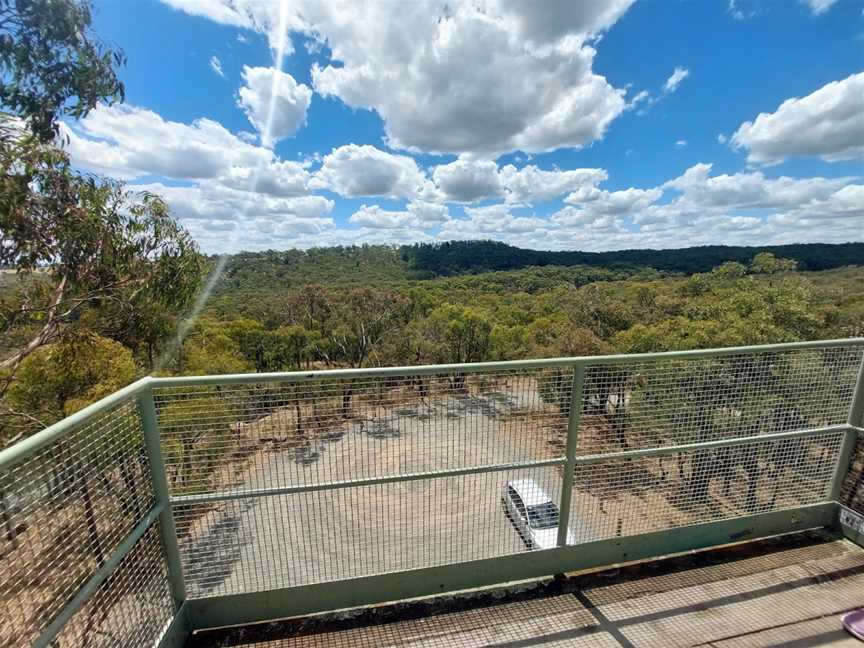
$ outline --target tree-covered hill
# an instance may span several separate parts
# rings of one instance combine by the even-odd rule
[[[415,273],[427,275],[449,275],[550,265],[565,266],[581,265],[613,269],[647,267],[662,271],[689,274],[708,271],[724,262],[731,261],[747,264],[760,252],[770,252],[776,256],[796,261],[800,269],[816,271],[851,265],[864,264],[864,243],[824,244],[820,243],[749,247],[716,245],[664,250],[639,249],[602,252],[561,251],[541,251],[524,249],[493,241],[453,241],[438,243],[419,243],[401,248],[401,257]]]
[[[529,283],[546,283],[552,277],[581,285],[585,280],[618,279],[657,271],[662,274],[690,274],[709,271],[727,261],[749,264],[757,253],[768,251],[776,256],[796,261],[799,269],[817,271],[864,263],[864,243],[824,244],[804,244],[752,247],[730,246],[709,246],[667,250],[628,250],[607,252],[543,251],[524,249],[493,241],[454,241],[434,244],[420,243],[403,247],[382,245],[342,246],[304,250],[241,252],[230,257],[217,289],[221,293],[242,289],[276,289],[308,284],[356,283],[375,284],[534,268]],[[509,282],[509,277],[499,275],[498,280]]]

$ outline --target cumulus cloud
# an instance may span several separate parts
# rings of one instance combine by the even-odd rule
[[[373,229],[411,229],[415,231],[429,228],[438,225],[449,220],[449,213],[446,206],[426,203],[417,203],[411,202],[405,211],[387,211],[376,205],[368,206],[364,204],[350,217],[349,221],[354,224]]]
[[[496,163],[491,160],[476,160],[464,158],[460,158],[453,162],[435,167],[432,174],[433,179],[436,186],[447,200],[462,202],[471,202],[500,196],[503,190]]]
[[[63,126],[63,134],[69,137],[68,150],[76,163],[90,170],[122,178],[130,178],[147,175],[194,179],[216,177],[234,166],[255,167],[268,164],[273,158],[272,152],[243,141],[214,120],[199,119],[187,124],[166,120],[153,111],[127,104],[111,106],[100,105],[73,128]]]
[[[300,162],[280,160],[272,150],[252,144],[211,120],[201,119],[188,124],[170,121],[149,110],[128,105],[110,107],[99,106],[73,128],[65,125],[61,128],[69,140],[67,148],[74,163],[81,168],[129,180],[131,189],[153,192],[164,197],[174,213],[207,251],[233,251],[251,246],[268,247],[294,245],[324,235],[336,226],[330,215],[335,202],[321,195],[310,195],[310,175]],[[154,175],[170,181],[153,182]]]
[[[855,159],[864,156],[864,71],[840,81],[830,82],[806,97],[786,99],[774,113],[760,113],[754,121],[744,122],[729,140],[734,148],[747,150],[749,163],[767,165],[779,163],[789,157],[798,156],[817,156],[828,161]]]
[[[663,192],[662,188],[641,189],[631,188],[624,190],[615,191],[599,190],[595,189],[588,192],[578,192],[571,194],[565,199],[566,203],[573,205],[580,205],[584,208],[589,208],[595,213],[607,215],[618,215],[636,212],[648,206],[660,198]]]
[[[439,238],[444,239],[499,238],[506,235],[515,235],[524,236],[528,234],[533,234],[542,237],[556,224],[545,218],[516,216],[512,214],[508,205],[499,204],[490,206],[465,209],[468,218],[458,219],[452,219],[443,225],[439,234]]]
[[[593,0],[575,3],[570,0],[551,0],[543,3],[543,8],[538,8],[532,3],[519,0],[501,0],[497,4],[502,9],[504,14],[515,18],[521,35],[533,43],[541,44],[556,40],[571,34],[583,37],[608,29],[628,10],[635,0]]]
[[[243,66],[242,74],[244,85],[240,88],[238,104],[242,108],[250,122],[260,134],[263,146],[271,147],[279,140],[292,135],[306,122],[307,113],[312,97],[312,90],[303,84],[298,84],[291,75],[273,68]]]
[[[534,165],[526,165],[521,168],[509,164],[499,168],[493,161],[461,157],[452,163],[437,166],[433,169],[432,178],[442,199],[467,203],[504,196],[507,203],[531,205],[550,201],[583,187],[593,187],[607,178],[607,174],[603,169],[589,168],[543,170]]]
[[[681,176],[665,183],[662,187],[676,190],[682,194],[680,200],[696,207],[713,208],[782,208],[806,204],[826,198],[835,191],[851,182],[851,178],[826,178],[818,177],[799,179],[784,176],[770,180],[761,172],[726,174],[711,177],[712,164],[700,163],[689,168]]]
[[[382,117],[389,145],[407,150],[446,153],[470,153],[492,157],[508,151],[540,152],[565,147],[580,147],[602,138],[610,123],[625,109],[624,93],[592,70],[595,51],[590,44],[595,36],[611,26],[630,6],[633,0],[595,0],[574,5],[564,0],[547,3],[524,3],[511,0],[463,0],[402,3],[397,13],[389,1],[366,1],[359,10],[352,0],[322,3],[315,0],[299,0],[289,5],[241,0],[165,0],[174,7],[224,23],[258,29],[272,39],[285,36],[273,30],[276,24],[326,45],[332,61],[313,68],[313,85],[320,95],[336,97],[351,107],[374,110]]]
[[[233,188],[211,181],[206,181],[196,185],[182,186],[173,186],[160,183],[135,184],[132,188],[151,191],[164,197],[178,217],[184,219],[207,220],[240,220],[252,217],[269,220],[306,219],[317,221],[331,221],[327,217],[334,207],[334,202],[322,196],[312,195],[289,197],[276,197]]]
[[[348,144],[337,148],[323,158],[322,166],[314,176],[312,183],[313,188],[327,189],[346,197],[382,196],[396,199],[403,198],[413,198],[419,194],[427,182],[425,176],[412,157],[392,154],[370,145]]]
[[[580,168],[568,170],[542,170],[534,165],[527,165],[519,169],[512,165],[506,165],[500,171],[501,182],[505,188],[507,202],[531,205],[551,201],[567,193],[576,191],[582,188],[591,188],[607,179],[608,175],[605,170],[596,168]]]

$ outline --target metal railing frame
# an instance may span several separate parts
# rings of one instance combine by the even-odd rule
[[[191,632],[210,627],[248,623],[447,592],[644,559],[836,524],[840,505],[837,501],[858,435],[864,435],[864,358],[859,368],[846,424],[786,432],[605,454],[576,456],[585,367],[648,361],[695,359],[810,349],[825,349],[864,345],[864,338],[672,352],[499,362],[186,377],[145,377],[30,437],[0,452],[0,468],[8,469],[59,438],[76,430],[95,417],[133,400],[137,402],[151,474],[155,503],[131,532],[46,627],[34,646],[49,646],[66,622],[82,607],[151,526],[158,521],[176,616],[161,635],[160,646],[181,646]],[[573,369],[565,456],[554,459],[266,489],[171,497],[167,480],[153,392],[154,388],[334,379],[536,369],[553,367]],[[174,505],[336,489],[552,465],[563,465],[558,548],[460,563],[266,591],[196,599],[187,598],[172,509]],[[803,437],[841,431],[845,434],[824,503],[606,540],[567,545],[566,538],[575,470],[581,465],[618,459],[645,457]]]

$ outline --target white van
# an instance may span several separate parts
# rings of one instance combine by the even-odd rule
[[[508,480],[503,489],[502,498],[507,512],[530,549],[547,549],[556,547],[559,523],[559,511],[557,506],[552,500],[533,479]],[[575,537],[568,527],[567,534],[567,544],[575,544]]]

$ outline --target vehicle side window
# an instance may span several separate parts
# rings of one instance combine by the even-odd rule
[[[520,497],[516,491],[512,487],[508,487],[508,493],[519,513],[524,517],[526,513],[525,507]]]

